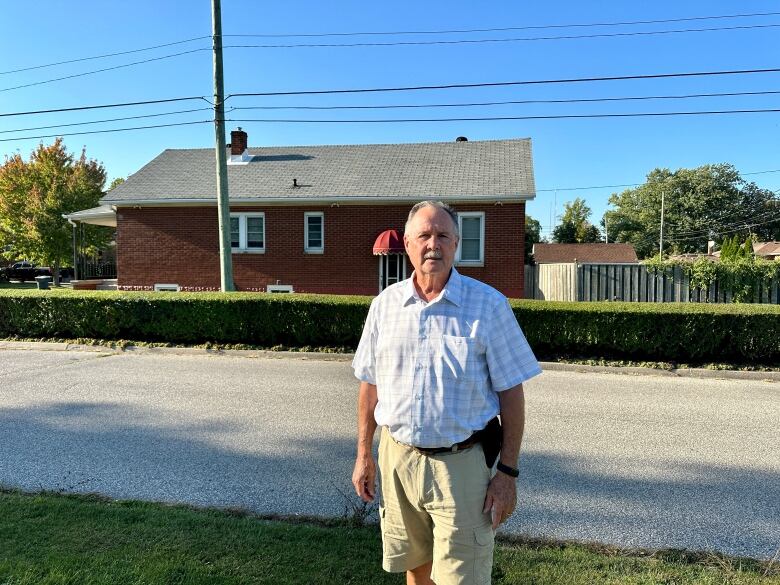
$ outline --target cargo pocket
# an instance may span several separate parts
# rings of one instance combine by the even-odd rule
[[[387,522],[386,513],[386,508],[380,507],[379,511],[382,541],[383,561],[382,565],[384,570],[390,572],[398,572],[406,570],[406,558],[408,554],[408,547],[404,531]]]
[[[490,524],[474,528],[452,528],[445,541],[447,546],[440,546],[435,555],[432,578],[435,583],[447,583],[454,582],[481,585],[490,585],[492,568],[494,535]]]
[[[491,576],[493,560],[494,540],[495,536],[491,525],[484,527],[479,527],[474,529],[475,548],[474,569],[474,583],[477,585],[489,585],[491,581]]]

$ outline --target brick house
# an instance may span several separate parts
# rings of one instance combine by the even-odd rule
[[[460,214],[461,240],[456,262],[459,271],[489,283],[509,297],[523,297],[525,202],[535,197],[530,139],[410,144],[317,146],[248,148],[248,135],[239,128],[231,133],[228,179],[230,201],[233,274],[237,290],[376,295],[384,287],[411,274],[411,266],[403,252],[402,235],[409,208],[419,200],[434,199],[450,202]],[[107,212],[114,213],[116,226],[117,285],[120,290],[156,290],[168,285],[178,291],[220,290],[219,248],[214,149],[166,150],[102,198],[102,207],[70,215],[88,223],[92,211],[104,221]]]

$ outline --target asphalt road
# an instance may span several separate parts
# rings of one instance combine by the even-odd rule
[[[133,498],[246,508],[260,513],[340,515],[355,502],[349,481],[354,455],[355,399],[357,386],[347,362],[223,355],[176,355],[145,352],[114,354],[87,352],[1,349],[0,354],[0,484],[23,488],[102,493],[117,498]],[[518,509],[503,532],[611,543],[629,547],[677,547],[769,558],[780,546],[780,385],[771,382],[678,378],[550,371],[527,383],[527,429],[522,458]]]

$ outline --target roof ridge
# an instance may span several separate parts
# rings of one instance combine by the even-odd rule
[[[449,141],[434,141],[412,142],[384,143],[363,143],[341,144],[320,144],[298,145],[271,145],[249,146],[248,150],[257,149],[265,149],[272,148],[276,149],[297,148],[346,148],[351,147],[406,146],[440,145],[451,144],[463,144],[453,140]],[[520,138],[473,140],[464,141],[468,144],[503,143],[518,142],[532,142],[532,137],[524,137]],[[203,147],[201,148],[167,148],[162,152],[169,151],[208,151],[213,150],[213,147]]]

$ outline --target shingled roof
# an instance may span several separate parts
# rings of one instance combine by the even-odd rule
[[[596,263],[600,264],[607,263],[638,263],[638,259],[632,244],[626,243],[591,243],[569,244],[552,244],[538,243],[533,245],[533,254],[536,264],[559,263]]]
[[[229,193],[231,202],[358,201],[416,200],[435,198],[457,201],[523,201],[535,197],[530,139],[406,144],[277,147],[249,148],[250,162],[228,166]],[[213,149],[188,149],[184,150],[166,150],[118,186],[107,193],[101,201],[105,204],[176,203],[216,201],[215,155]]]
[[[768,242],[754,242],[753,245],[754,254],[757,256],[774,258],[780,256],[780,242],[774,241],[770,241]]]

